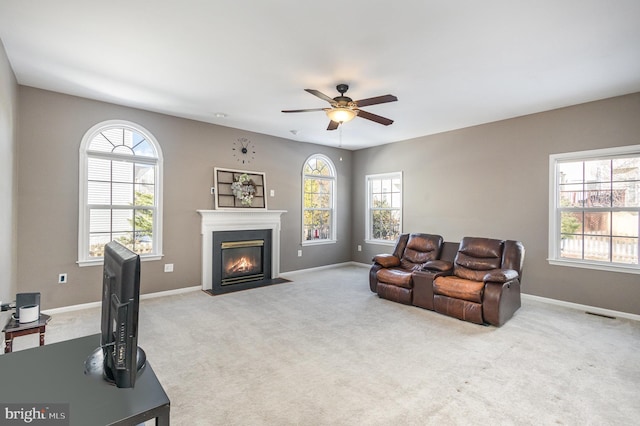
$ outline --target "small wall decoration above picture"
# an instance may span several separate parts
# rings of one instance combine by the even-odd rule
[[[214,184],[216,188],[215,203],[215,209],[244,209],[248,208],[259,209],[266,209],[266,203],[265,190],[266,184],[265,173],[259,172],[214,168]]]

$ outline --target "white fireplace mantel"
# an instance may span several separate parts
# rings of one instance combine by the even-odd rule
[[[272,278],[279,277],[281,215],[287,212],[283,210],[196,210],[201,216],[202,252],[202,290],[212,290],[212,284],[213,280],[212,269],[213,232],[220,231],[263,229],[272,229]]]

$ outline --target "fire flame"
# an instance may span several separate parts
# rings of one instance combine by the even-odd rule
[[[244,258],[241,258],[237,265],[238,265],[238,269],[245,271],[251,268],[252,264],[251,263],[247,258],[243,257]]]
[[[250,259],[246,257],[242,257],[228,267],[227,270],[228,273],[237,273],[250,271],[254,266]]]

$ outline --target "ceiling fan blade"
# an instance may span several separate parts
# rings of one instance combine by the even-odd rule
[[[287,113],[294,113],[305,112],[320,111],[324,111],[328,108],[315,108],[313,109],[307,109],[289,110],[283,110],[280,112]]]
[[[379,104],[397,101],[398,99],[396,96],[390,94],[386,95],[375,97],[354,101],[360,107]]]
[[[335,103],[334,99],[317,90],[313,89],[303,89],[309,93],[314,95],[328,102],[333,105]]]
[[[383,125],[387,126],[393,123],[394,121],[390,119],[374,114],[361,110],[360,109],[357,116],[363,118],[376,122]]]
[[[328,124],[327,130],[336,130],[339,126],[340,123],[335,121],[330,121],[329,126]]]

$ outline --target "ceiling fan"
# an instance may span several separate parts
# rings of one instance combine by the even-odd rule
[[[283,110],[282,113],[292,113],[318,111],[324,111],[331,120],[326,130],[334,130],[338,128],[340,124],[351,120],[357,116],[367,119],[386,126],[392,124],[393,120],[359,109],[362,107],[397,101],[397,97],[389,94],[355,101],[344,95],[350,87],[346,84],[338,84],[336,88],[340,95],[334,98],[332,98],[317,90],[313,89],[303,89],[306,91],[330,103],[332,107],[326,108],[322,108],[291,110]]]

